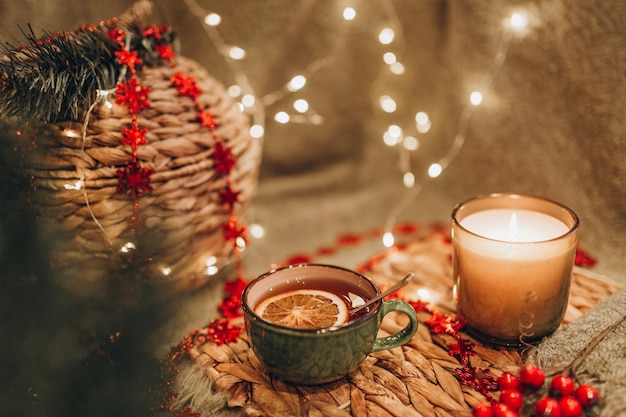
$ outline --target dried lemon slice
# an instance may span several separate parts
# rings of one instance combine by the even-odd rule
[[[321,329],[343,324],[348,320],[348,308],[346,304],[338,295],[322,290],[300,289],[275,295],[264,300],[255,308],[255,313],[264,319],[274,324],[299,329]]]

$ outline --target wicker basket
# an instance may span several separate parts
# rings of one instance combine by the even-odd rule
[[[15,125],[5,125],[5,135],[11,146],[3,146],[2,167],[5,185],[15,187],[11,197],[28,202],[36,219],[38,228],[50,251],[51,264],[63,282],[75,289],[93,291],[112,277],[131,274],[152,279],[173,281],[177,287],[195,287],[208,281],[207,266],[218,267],[226,263],[234,246],[224,238],[223,225],[229,221],[232,213],[220,200],[220,192],[229,180],[230,187],[239,193],[235,211],[236,218],[243,218],[256,189],[261,150],[261,142],[249,136],[249,121],[223,87],[197,63],[184,57],[177,57],[176,68],[170,65],[142,68],[137,77],[149,90],[150,107],[138,113],[137,124],[147,131],[147,144],[138,147],[138,159],[142,166],[153,170],[151,178],[152,191],[136,199],[117,191],[118,171],[131,160],[131,147],[122,143],[122,129],[129,126],[131,119],[128,109],[111,101],[106,105],[96,105],[86,120],[87,111],[79,122],[33,123],[17,129]],[[169,79],[177,70],[193,76],[201,92],[196,101],[181,95]],[[216,171],[213,155],[217,138],[229,147],[236,162],[228,177]],[[212,132],[197,121],[197,102],[212,112],[219,124]]]

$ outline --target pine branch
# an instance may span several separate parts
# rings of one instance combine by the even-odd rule
[[[76,120],[81,110],[90,105],[95,98],[97,89],[109,89],[114,86],[119,72],[115,60],[114,51],[117,47],[104,30],[99,29],[74,33],[47,34],[38,40],[31,29],[29,33],[24,33],[28,44],[22,47],[16,48],[9,45],[0,64],[0,113],[5,117],[14,117],[51,122],[67,119]]]
[[[20,119],[53,122],[60,120],[79,120],[81,112],[90,106],[96,98],[97,90],[108,90],[114,88],[120,75],[120,68],[114,53],[120,49],[118,44],[109,36],[108,31],[115,26],[111,24],[95,26],[88,25],[75,32],[46,33],[38,39],[29,25],[29,32],[21,31],[27,40],[24,46],[16,47],[7,44],[4,49],[4,56],[0,58],[0,117],[7,118],[16,117]],[[139,26],[131,24],[124,28],[130,41],[130,49],[138,51],[144,65],[154,65],[158,63],[158,54],[154,48],[154,41],[143,37]],[[174,36],[172,32],[166,32],[160,42],[171,43]]]

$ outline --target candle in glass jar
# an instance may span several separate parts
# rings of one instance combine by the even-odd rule
[[[498,194],[471,200],[456,208],[453,217],[454,264],[458,307],[458,312],[468,320],[468,325],[478,337],[495,343],[508,344],[518,344],[521,336],[531,342],[556,330],[562,320],[566,308],[571,273],[575,251],[578,220],[573,212],[555,203],[534,197]]]

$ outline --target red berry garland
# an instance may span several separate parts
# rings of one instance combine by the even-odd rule
[[[498,401],[493,401],[489,404],[478,404],[473,411],[473,417],[533,415],[537,417],[579,417],[586,413],[586,415],[595,415],[598,411],[595,407],[599,402],[599,393],[593,386],[584,384],[577,387],[573,379],[567,375],[559,374],[552,377],[546,385],[546,377],[542,369],[531,363],[527,363],[520,370],[519,377],[507,372],[503,373],[497,380],[497,385],[500,392]],[[544,394],[547,387],[547,395]]]

